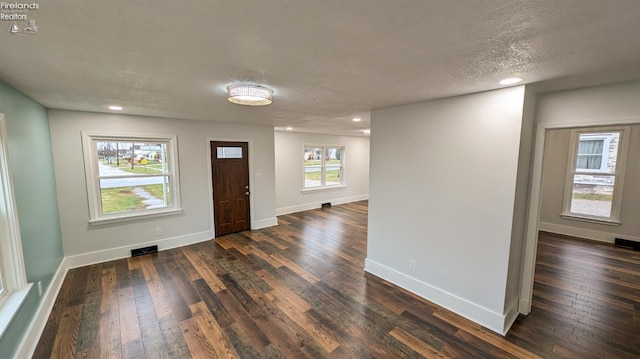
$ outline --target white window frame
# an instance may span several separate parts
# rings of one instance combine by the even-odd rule
[[[570,145],[565,185],[562,218],[612,225],[620,225],[620,212],[625,173],[627,152],[630,133],[630,126],[621,126],[619,127],[601,127],[595,128],[573,129],[570,136]],[[612,196],[611,211],[610,217],[603,217],[571,212],[571,206],[574,175],[605,175],[614,177],[614,187]],[[610,133],[612,132],[620,132],[616,162],[616,168],[615,173],[610,173],[606,172],[606,168],[608,159],[608,148],[610,144],[610,139],[605,138],[601,168],[592,170],[576,169],[579,140],[581,134],[598,133]],[[600,136],[593,139],[600,139],[606,136]]]
[[[0,339],[4,333],[30,291],[32,284],[27,282],[16,206],[12,182],[12,178],[8,156],[7,135],[4,115],[0,113],[0,236],[0,275],[4,289],[0,292]]]
[[[89,221],[90,225],[96,225],[135,220],[145,218],[170,215],[182,212],[180,197],[177,145],[177,137],[169,135],[142,135],[112,134],[100,132],[88,132],[82,131],[82,138],[83,152],[89,211]],[[143,142],[167,142],[168,173],[171,197],[171,203],[167,207],[106,214],[102,213],[99,167],[95,142],[107,142],[110,141]]]
[[[302,193],[322,190],[340,188],[346,187],[345,178],[345,163],[346,145],[330,145],[308,144],[304,144],[302,150]],[[305,160],[304,156],[306,148],[311,148],[322,148],[322,153],[323,153],[321,166],[321,185],[313,187],[306,187],[306,183],[305,168],[304,164]],[[339,148],[341,152],[341,171],[340,184],[334,185],[326,185],[326,159],[325,153],[328,148]]]

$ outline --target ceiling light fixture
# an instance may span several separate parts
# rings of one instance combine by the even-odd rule
[[[273,91],[271,89],[257,85],[231,85],[227,87],[228,99],[230,102],[242,105],[255,106],[260,106],[272,104],[272,95]]]
[[[361,120],[361,118],[353,118],[353,121],[356,122],[360,122]]]
[[[522,81],[523,81],[523,79],[518,77],[513,77],[515,78],[510,78],[504,79],[499,82],[502,85],[509,85],[518,83]]]
[[[293,130],[293,127],[289,127],[291,126],[287,127],[286,126],[286,130],[290,131]]]
[[[122,111],[123,109],[123,107],[115,105],[112,105],[108,107],[111,110],[118,111]]]
[[[370,135],[371,131],[371,129],[365,129],[361,131],[364,133],[362,134],[366,135]]]

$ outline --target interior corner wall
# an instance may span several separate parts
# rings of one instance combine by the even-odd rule
[[[63,259],[63,253],[56,194],[54,173],[51,150],[51,142],[47,112],[45,108],[0,80],[0,113],[4,113],[6,120],[10,168],[13,179],[14,192],[19,222],[27,281],[33,283],[41,281],[45,291],[49,288],[53,278]],[[25,301],[0,340],[0,356],[7,358],[13,357],[37,311],[45,297],[39,297],[35,284]]]
[[[208,149],[210,139],[234,139],[250,141],[252,199],[252,228],[257,223],[276,223],[275,210],[274,140],[272,127],[229,124],[209,121],[177,120],[173,119],[57,110],[50,110],[49,114],[58,193],[60,218],[65,256],[84,258],[73,263],[86,264],[87,260],[101,261],[129,256],[131,248],[157,243],[160,249],[187,244],[211,238],[213,233],[212,223],[211,196]],[[90,225],[81,138],[81,131],[90,131],[142,136],[150,134],[177,135],[182,209],[181,214],[103,225]],[[161,238],[155,235],[155,227],[163,227]]]
[[[504,313],[508,316],[505,331],[512,325],[519,313],[519,304],[524,254],[524,250],[526,243],[529,195],[531,183],[530,179],[532,170],[532,160],[534,144],[535,110],[537,96],[529,87],[525,87],[521,134],[516,185],[516,194],[514,204],[514,216],[512,229],[506,294],[504,306]]]
[[[636,217],[640,210],[640,189],[635,184],[640,182],[640,103],[640,80],[623,83],[579,89],[541,95],[537,101],[536,122],[546,128],[542,173],[541,198],[539,228],[543,230],[605,242],[613,242],[616,237],[636,240],[640,240],[640,223]],[[564,195],[564,186],[567,167],[571,127],[600,126],[634,123],[631,129],[620,216],[621,226],[614,226],[560,218]]]
[[[368,243],[366,271],[389,281],[502,334],[506,320],[504,309],[512,230],[523,108],[524,86],[373,111],[372,116]],[[409,260],[416,260],[416,272],[410,271]]]
[[[274,131],[275,145],[276,189],[276,206],[278,215],[302,211],[321,207],[321,203],[330,202],[334,204],[338,204],[368,199],[369,191],[369,137],[329,135],[322,134],[294,132]],[[345,160],[344,175],[345,187],[302,192],[303,182],[303,165],[302,158],[304,146],[309,144],[345,146]]]

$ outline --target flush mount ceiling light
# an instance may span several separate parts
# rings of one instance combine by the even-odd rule
[[[361,118],[353,118],[353,122],[360,122],[361,120]]]
[[[115,105],[112,105],[108,107],[111,110],[118,111],[122,111],[123,109],[123,107]]]
[[[272,95],[273,91],[271,89],[257,85],[231,85],[227,87],[228,99],[230,102],[242,105],[259,106],[268,105],[272,103]]]
[[[522,81],[523,81],[523,79],[518,77],[513,77],[515,78],[510,78],[504,79],[499,82],[502,85],[509,85],[518,83]]]

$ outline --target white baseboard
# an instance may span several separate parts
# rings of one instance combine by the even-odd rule
[[[518,311],[519,313],[524,315],[528,315],[531,311],[531,303],[529,299],[525,299],[521,298],[520,300],[519,298]]]
[[[254,230],[265,228],[278,225],[278,222],[276,217],[272,217],[274,218],[265,219],[265,220],[252,221],[251,225],[251,229]]]
[[[322,203],[326,202],[330,202],[334,205],[336,205],[365,200],[369,198],[368,194],[346,197],[334,199],[330,199],[323,201],[309,203],[286,207],[278,208],[276,210],[276,215],[282,215],[304,211],[308,210],[321,208]]]
[[[512,316],[517,315],[510,312],[506,315],[500,314],[478,305],[465,299],[444,291],[429,284],[416,279],[377,262],[367,258],[365,261],[365,271],[390,282],[447,309],[481,325],[501,335],[505,335],[511,324],[507,325]],[[511,311],[515,311],[515,305],[512,305]]]
[[[69,268],[74,268],[124,258],[131,256],[131,249],[150,246],[157,245],[159,251],[170,249],[205,241],[213,238],[211,231],[204,231],[170,238],[157,240],[125,246],[71,256],[65,258]]]
[[[32,358],[41,335],[44,329],[67,272],[69,268],[66,262],[66,258],[63,258],[50,283],[44,294],[35,314],[28,327],[17,348],[14,359],[23,358]]]
[[[609,232],[588,229],[545,222],[539,222],[539,230],[544,231],[565,235],[571,236],[609,243],[614,243],[616,237],[618,237],[635,241],[640,241],[640,237]]]
[[[519,299],[515,299],[508,307],[506,311],[505,312],[504,319],[505,317],[504,325],[502,333],[504,335],[506,334],[514,323],[520,313],[519,312]]]

